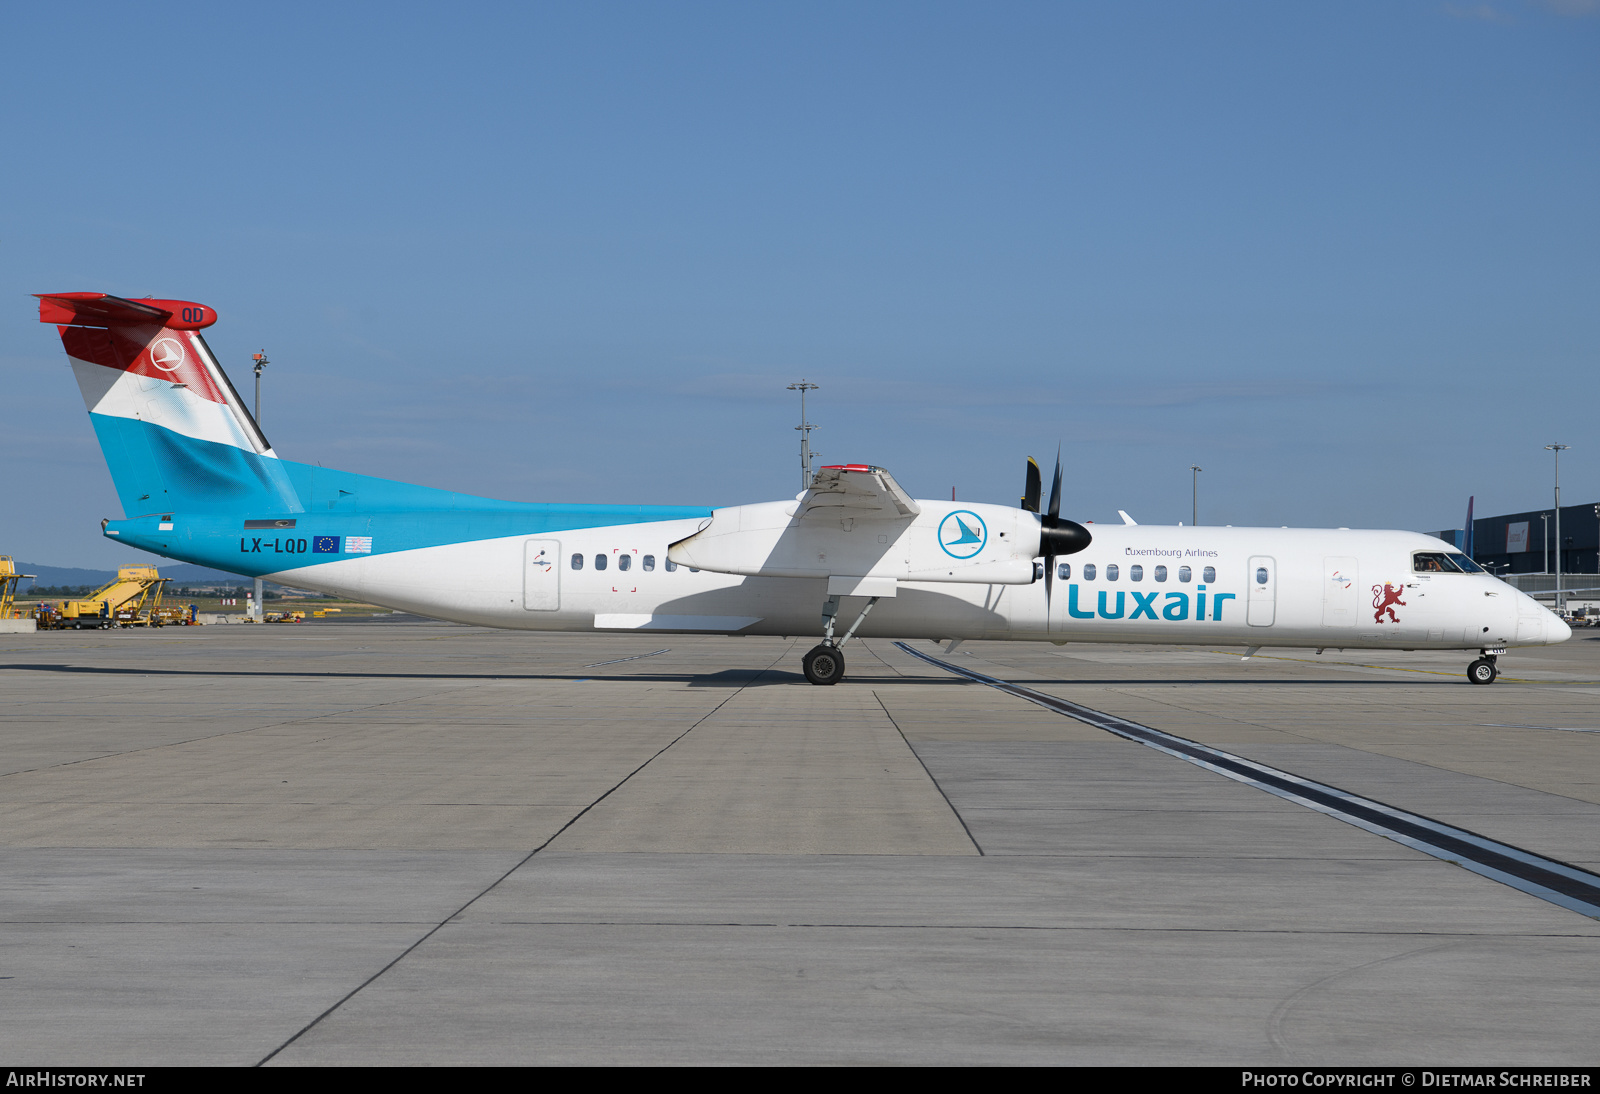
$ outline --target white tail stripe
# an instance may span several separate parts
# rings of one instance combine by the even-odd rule
[[[231,408],[196,395],[182,385],[69,357],[87,409],[94,414],[144,421],[198,440],[227,445],[249,452],[272,456],[271,449],[259,449]]]

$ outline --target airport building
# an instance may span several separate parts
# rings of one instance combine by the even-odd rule
[[[1558,549],[1562,574],[1600,573],[1600,504],[1587,503],[1560,507],[1560,544],[1556,544],[1557,524],[1553,508],[1475,519],[1472,557],[1481,565],[1499,575],[1555,573]],[[1462,529],[1450,529],[1437,533],[1440,538],[1464,549]]]

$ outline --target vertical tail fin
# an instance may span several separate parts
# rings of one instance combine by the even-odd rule
[[[216,312],[202,305],[179,300],[129,300],[99,293],[39,294],[41,322],[56,323],[127,516],[163,510],[213,511],[246,508],[295,512],[304,509],[288,475],[199,332],[216,321]]]

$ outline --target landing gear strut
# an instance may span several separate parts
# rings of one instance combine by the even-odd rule
[[[831,685],[837,683],[844,675],[845,663],[841,652],[843,645],[850,640],[879,598],[875,596],[869,597],[867,603],[843,637],[836,642],[834,638],[834,625],[841,599],[840,595],[830,595],[824,606],[822,617],[824,629],[824,642],[805,654],[802,662],[805,675],[813,685]]]
[[[1481,657],[1470,664],[1467,670],[1467,675],[1469,682],[1475,685],[1485,685],[1492,684],[1498,676],[1497,659],[1493,654]]]

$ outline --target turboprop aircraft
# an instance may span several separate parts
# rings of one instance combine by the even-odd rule
[[[1233,645],[1325,648],[1473,650],[1468,680],[1492,684],[1506,646],[1560,643],[1571,635],[1564,621],[1439,540],[1412,532],[1244,528],[1083,525],[1060,516],[1062,466],[1058,455],[1048,506],[1041,513],[1042,475],[1030,458],[1020,507],[914,499],[881,467],[861,463],[823,467],[804,492],[792,499],[721,508],[520,503],[495,500],[288,461],[274,452],[200,334],[218,318],[211,308],[190,302],[81,292],[40,295],[40,320],[57,324],[126,516],[101,523],[104,536],[163,556],[449,620],[510,629],[613,633],[636,631],[821,637],[802,661],[811,683],[834,684],[845,674],[844,648],[854,637]]]

